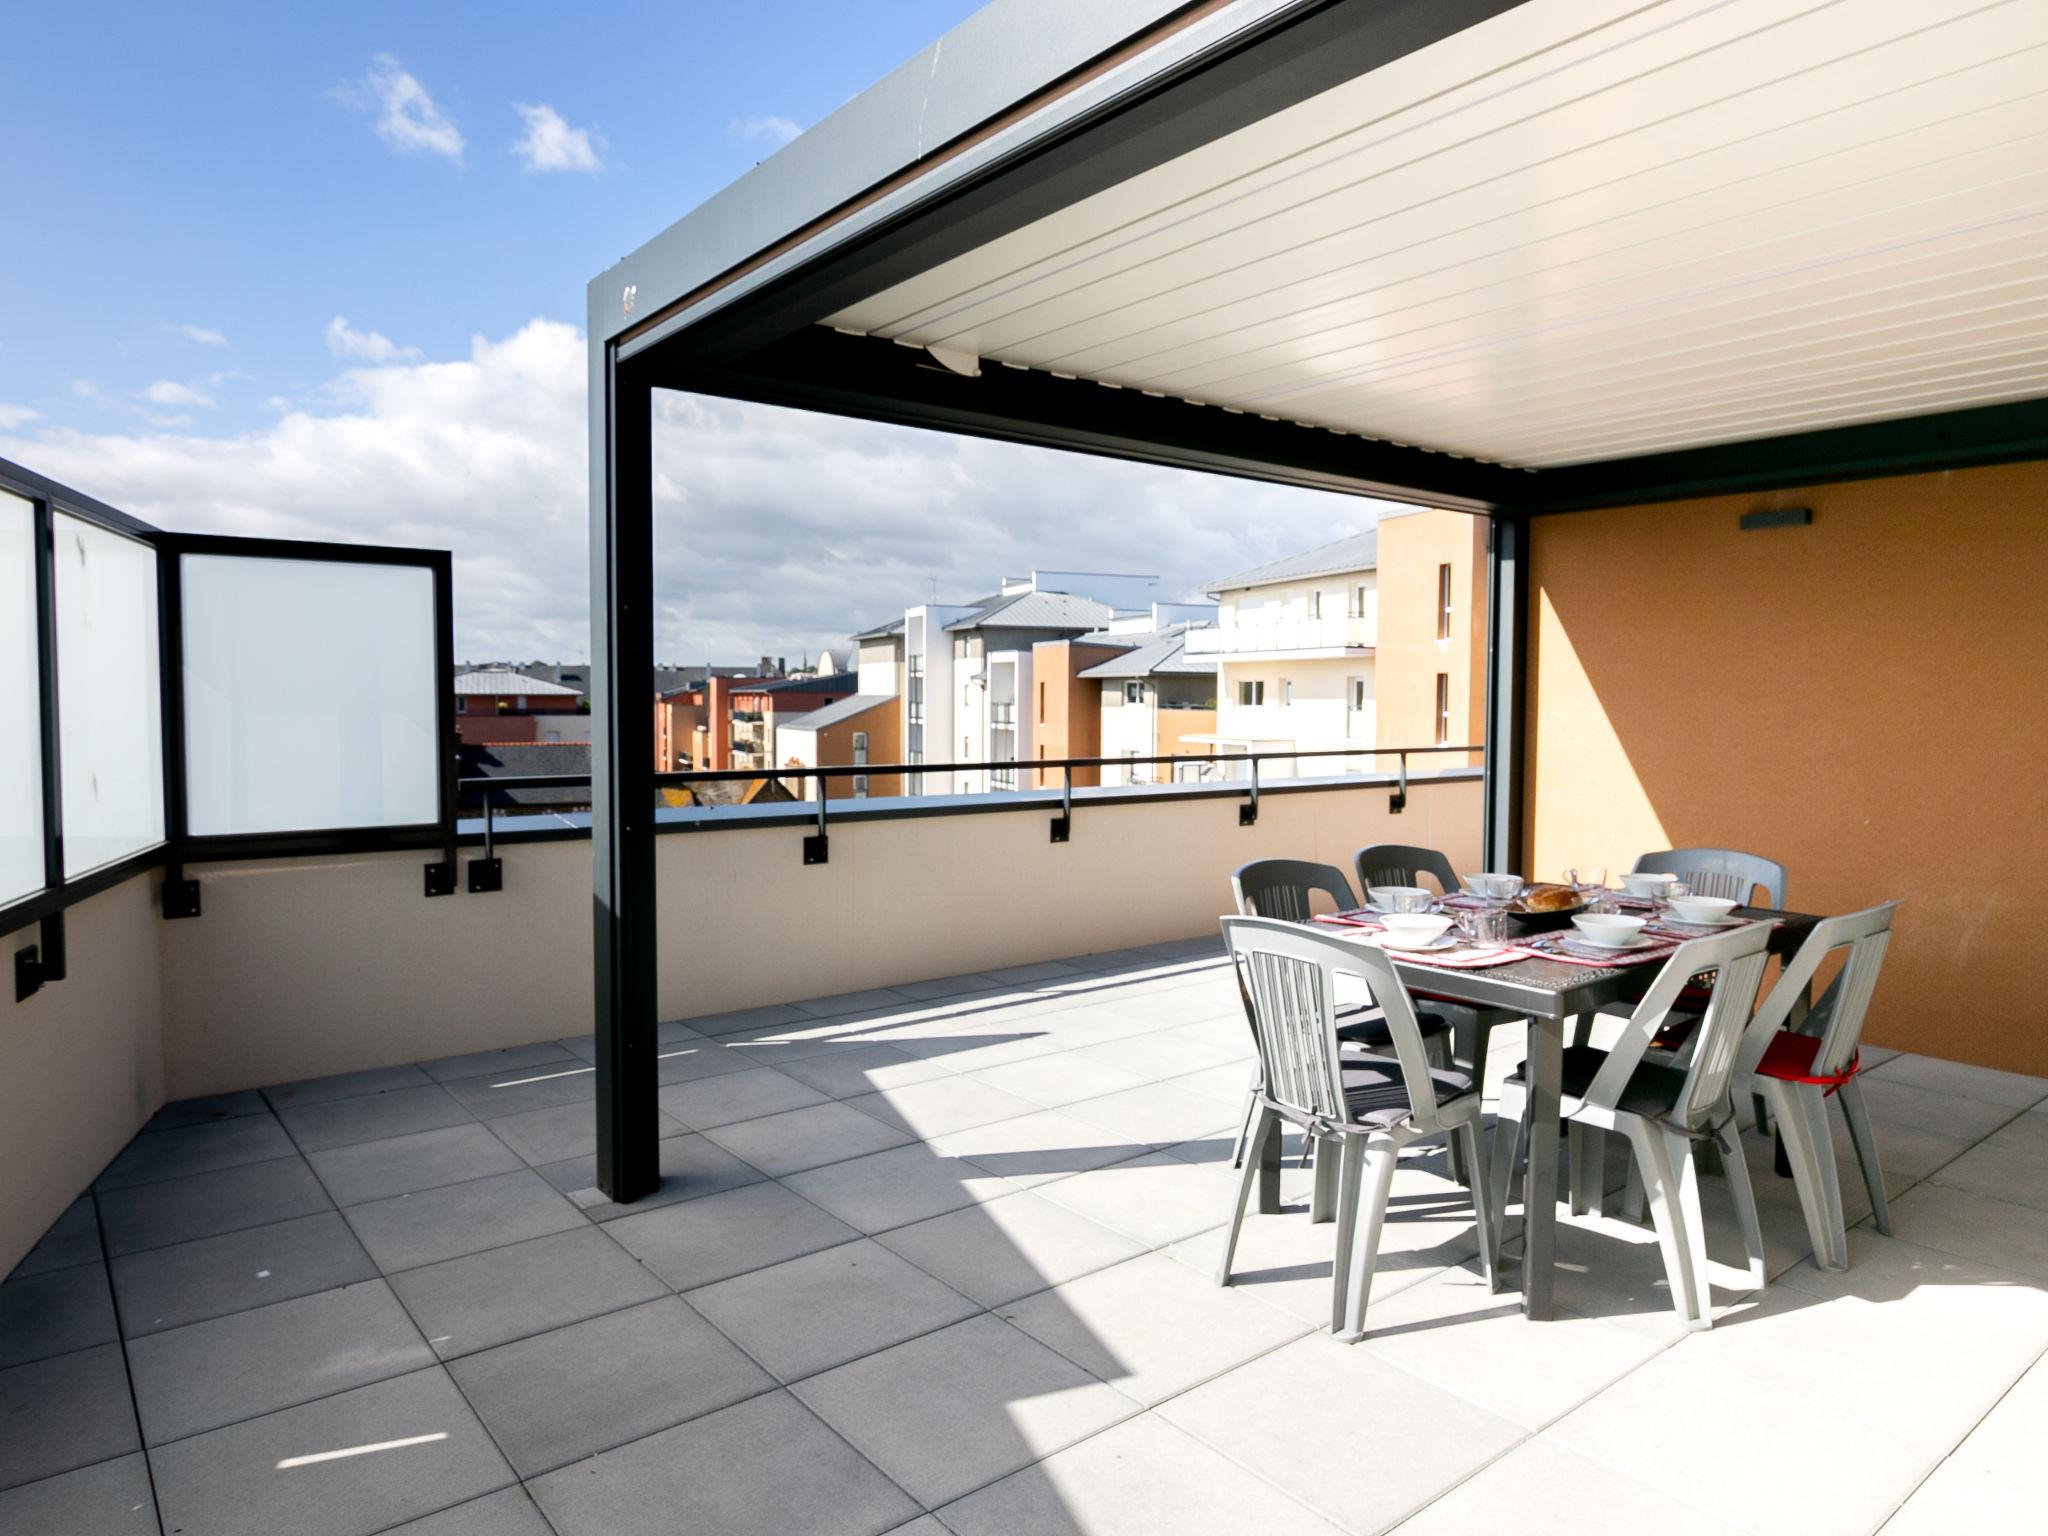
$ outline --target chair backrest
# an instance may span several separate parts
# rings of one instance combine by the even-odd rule
[[[1461,883],[1446,856],[1437,850],[1408,845],[1378,844],[1361,847],[1354,855],[1354,864],[1361,891],[1369,892],[1373,886],[1420,886],[1419,876],[1426,874],[1435,880],[1443,894],[1453,894],[1461,888]]]
[[[1307,861],[1286,859],[1260,859],[1246,863],[1231,875],[1231,887],[1239,915],[1305,923],[1311,916],[1310,895],[1319,890],[1330,897],[1338,911],[1355,909],[1360,904],[1344,873],[1336,867]]]
[[[1785,908],[1786,872],[1782,865],[1757,855],[1732,850],[1705,848],[1688,848],[1642,854],[1635,862],[1633,873],[1672,874],[1689,886],[1695,895],[1734,900],[1745,905],[1750,902],[1754,887],[1761,886],[1766,892],[1770,908]]]
[[[1711,974],[1710,997],[1696,1031],[1686,1080],[1672,1114],[1681,1126],[1704,1128],[1726,1098],[1767,958],[1770,927],[1757,922],[1681,945],[1663,965],[1588,1088],[1586,1100],[1611,1107],[1618,1105],[1625,1087],[1682,993],[1696,977]]]
[[[1800,1033],[1821,1035],[1821,1043],[1810,1070],[1818,1077],[1841,1074],[1857,1049],[1867,1009],[1887,951],[1897,900],[1869,908],[1819,921],[1782,972],[1752,1021],[1737,1063],[1743,1071],[1753,1070],[1779,1031],[1792,1026],[1792,1008],[1807,995],[1813,976],[1831,953],[1846,949],[1843,965],[1798,1028]]]
[[[1349,975],[1363,980],[1384,1015],[1416,1125],[1426,1131],[1440,1127],[1436,1089],[1412,1003],[1390,960],[1380,950],[1283,921],[1252,917],[1222,918],[1223,932],[1246,993],[1262,1067],[1264,1096],[1299,1117],[1346,1125],[1354,1121],[1344,1092],[1336,1017],[1336,976]]]

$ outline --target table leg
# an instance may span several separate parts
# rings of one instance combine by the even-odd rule
[[[1259,1167],[1256,1210],[1258,1214],[1275,1214],[1281,1210],[1280,1184],[1283,1155],[1283,1132],[1285,1123],[1275,1116],[1258,1151]]]
[[[1528,1137],[1523,1190],[1523,1311],[1530,1320],[1551,1319],[1557,1189],[1562,1030],[1562,1020],[1533,1018],[1528,1023],[1526,1064]]]

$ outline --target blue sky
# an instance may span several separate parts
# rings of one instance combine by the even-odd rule
[[[169,528],[442,547],[455,552],[457,651],[472,658],[581,659],[587,648],[583,294],[588,280],[972,12],[974,0],[766,0],[648,6],[271,4],[41,5],[10,15],[0,196],[11,223],[0,249],[0,453]],[[1217,575],[1351,532],[1372,518],[1367,503],[779,411],[671,398],[662,404],[658,649],[666,661],[812,652],[929,593],[964,600],[1030,568],[1152,571],[1176,597]]]

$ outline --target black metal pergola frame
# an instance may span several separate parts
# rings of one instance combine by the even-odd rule
[[[2048,402],[2035,401],[1538,471],[1522,470],[1031,372],[994,367],[968,378],[931,365],[921,352],[819,325],[840,308],[1514,6],[1511,0],[1282,0],[1246,5],[1246,25],[1204,32],[1228,7],[1209,0],[1165,14],[1155,30],[1097,61],[1058,60],[1056,47],[1020,29],[1012,52],[1049,54],[1047,85],[1022,101],[990,102],[988,119],[855,194],[821,178],[812,206],[752,209],[762,242],[707,272],[686,220],[589,286],[593,676],[593,804],[598,1183],[613,1200],[632,1201],[658,1185],[654,1050],[656,954],[652,692],[653,394],[667,390],[778,405],[1471,512],[1489,517],[1485,852],[1505,867],[1520,850],[1529,522],[1547,514],[2048,457]],[[748,222],[742,181],[707,229],[708,249]]]

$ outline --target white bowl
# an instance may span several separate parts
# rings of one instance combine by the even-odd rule
[[[1446,916],[1430,914],[1385,914],[1382,919],[1384,929],[1383,942],[1387,947],[1412,949],[1425,947],[1434,942],[1450,928],[1453,919]]]
[[[1643,899],[1659,899],[1663,894],[1664,888],[1678,880],[1675,875],[1667,873],[1630,873],[1619,876],[1629,895]]]
[[[1398,899],[1405,898],[1414,904],[1413,910],[1425,912],[1433,899],[1430,892],[1424,888],[1401,886],[1369,887],[1368,894],[1373,904],[1385,913],[1398,911]]]
[[[1635,942],[1646,922],[1643,918],[1618,914],[1578,914],[1571,921],[1587,942],[1607,947],[1627,947]]]
[[[1718,923],[1727,917],[1738,904],[1731,899],[1691,896],[1669,898],[1668,903],[1673,916],[1681,921],[1704,924]]]

